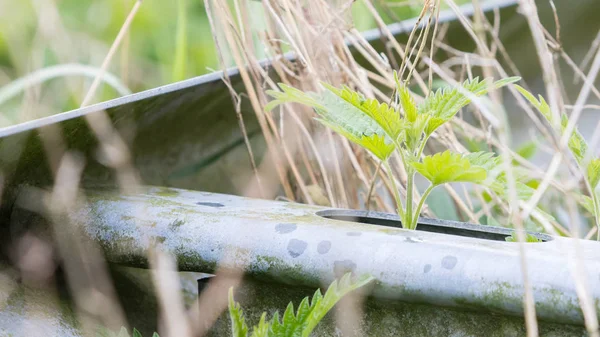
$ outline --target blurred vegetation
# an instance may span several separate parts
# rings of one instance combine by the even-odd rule
[[[99,67],[136,0],[0,0],[0,88],[34,71],[58,64],[81,64]],[[122,81],[133,93],[207,73],[219,68],[211,31],[203,1],[183,0],[172,1],[144,0],[130,28],[129,33],[111,63],[109,71]],[[39,87],[0,103],[0,117],[9,116],[10,123],[0,121],[0,127],[20,121],[77,108],[91,83],[91,78],[69,75],[68,80],[59,77],[45,82]],[[374,0],[383,18],[389,23],[419,15],[422,1],[407,2],[403,0],[388,1]],[[352,5],[353,23],[360,31],[375,27],[374,20],[361,0]],[[113,88],[105,85],[98,90],[95,102],[111,99],[120,96]],[[250,10],[262,11],[261,2],[250,0]],[[40,109],[24,106],[26,100],[33,98]],[[34,110],[33,115],[21,111],[28,108]]]

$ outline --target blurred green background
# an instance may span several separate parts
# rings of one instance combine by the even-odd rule
[[[71,74],[62,75],[3,99],[2,93],[15,86],[15,80],[33,72],[60,64],[80,64],[99,68],[110,47],[136,0],[0,0],[0,127],[47,115],[78,108],[92,80],[92,76],[85,77]],[[110,64],[109,72],[133,93],[203,74],[219,68],[212,36],[203,1],[183,0],[168,1],[156,0],[144,0],[130,28],[129,33]],[[401,0],[384,2],[375,0],[381,14],[388,23],[418,15],[422,1],[418,0],[412,3]],[[375,27],[374,19],[369,15],[361,0],[354,2],[352,10],[354,24],[360,31]],[[116,98],[121,94],[109,86],[103,84],[98,91],[94,102]],[[253,16],[261,15],[262,5],[257,1],[249,1]]]

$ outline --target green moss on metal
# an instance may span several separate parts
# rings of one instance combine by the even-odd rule
[[[177,259],[178,266],[181,271],[193,271],[197,272],[200,271],[206,273],[214,272],[217,267],[217,262],[203,259],[197,252],[190,251],[181,246],[175,250],[175,254]]]
[[[461,297],[457,297],[453,300],[457,305],[469,308],[483,310],[489,312],[501,312],[505,306],[518,308],[522,306],[522,298],[514,296],[520,293],[515,287],[506,282],[497,282],[489,285],[489,291],[479,297],[471,297],[465,298]]]
[[[162,187],[158,187],[160,188],[155,188],[152,190],[152,194],[157,196],[166,197],[175,197],[179,196],[180,192],[174,189]]]
[[[258,279],[265,279],[269,280],[276,279],[287,284],[304,285],[319,285],[319,278],[314,275],[309,275],[303,268],[301,264],[290,264],[276,257],[262,255],[258,255],[255,260],[250,266],[250,271],[252,275]]]

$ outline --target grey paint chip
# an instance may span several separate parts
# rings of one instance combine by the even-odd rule
[[[290,233],[296,230],[297,229],[297,225],[292,223],[279,223],[281,224],[277,224],[275,227],[276,232],[280,234],[285,234]]]
[[[442,262],[441,263],[443,268],[450,270],[454,268],[458,262],[456,257],[454,256],[445,256],[442,260]]]
[[[292,258],[294,258],[298,257],[303,254],[306,249],[308,245],[308,243],[304,241],[296,239],[291,239],[288,244],[287,248],[288,252]]]
[[[331,241],[325,240],[321,241],[320,241],[317,247],[317,250],[319,254],[324,254],[328,253],[332,246]]]

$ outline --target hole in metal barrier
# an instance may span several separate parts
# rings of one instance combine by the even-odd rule
[[[512,235],[514,230],[504,228],[471,224],[452,221],[434,219],[420,218],[417,230],[421,231],[445,234],[459,236],[489,240],[506,242],[506,238]],[[402,224],[398,216],[386,213],[349,210],[325,210],[316,212],[317,215],[328,219],[345,221],[389,227],[398,228],[402,228]],[[552,237],[545,234],[528,232],[543,242],[551,241]]]

